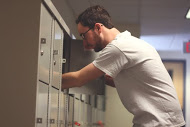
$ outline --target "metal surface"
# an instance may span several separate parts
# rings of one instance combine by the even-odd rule
[[[80,112],[81,112],[80,109],[80,105],[81,101],[79,99],[75,98],[74,101],[74,120],[73,120],[75,124],[74,123],[74,127],[77,127],[80,123],[81,125],[80,117],[81,119]]]
[[[97,95],[96,103],[97,107],[97,109],[101,110],[105,110],[105,105],[104,107],[105,103],[105,96],[99,95]]]
[[[87,123],[88,125],[86,126],[91,127],[92,123],[92,106],[88,104],[87,107]]]
[[[56,89],[52,87],[51,86],[50,94],[51,95],[49,95],[51,99],[50,100],[50,122],[49,120],[50,124],[50,127],[57,127],[58,125],[58,101],[59,91]]]
[[[63,32],[58,23],[57,22],[56,20],[54,24],[55,25],[54,27],[53,42],[53,59],[52,57],[53,63],[53,70],[52,85],[53,86],[56,88],[60,89],[61,84],[62,68],[62,56],[63,52],[62,54],[63,44]]]
[[[62,92],[60,92],[59,95],[59,121],[58,125],[59,123],[58,127],[65,127],[66,115],[66,101],[65,103],[66,99],[66,95]]]
[[[37,113],[36,117],[37,116],[36,121],[37,125],[36,123],[36,127],[46,127],[47,125],[47,119],[48,111],[47,113],[48,109],[48,85],[45,84],[39,81],[38,84],[38,91],[37,106]]]
[[[51,52],[52,36],[53,19],[52,17],[44,6],[42,4],[41,8],[40,31],[40,51],[41,55],[39,57],[39,79],[44,82],[48,84],[49,84],[50,80],[50,56]]]
[[[67,126],[69,127],[73,127],[74,121],[73,122],[74,112],[74,97],[73,96],[69,96],[68,100],[69,98],[68,104],[69,102],[68,109],[68,121]]]

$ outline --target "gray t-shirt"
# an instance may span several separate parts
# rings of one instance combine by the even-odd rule
[[[97,59],[92,62],[98,68],[113,78],[117,90],[120,98],[123,104],[126,108],[130,112],[134,115],[133,123],[134,123],[133,127],[179,127],[184,125],[185,123],[182,112],[176,93],[174,86],[171,79],[160,58],[156,50],[150,45],[144,41],[132,36],[128,31],[118,34],[115,39],[106,46],[102,51]]]

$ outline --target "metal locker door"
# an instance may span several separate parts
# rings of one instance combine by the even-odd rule
[[[92,127],[96,127],[97,125],[97,108],[93,107],[92,108]]]
[[[74,127],[77,127],[81,125],[80,120],[80,107],[79,109],[80,105],[80,101],[78,97],[77,99],[75,96],[74,103]]]
[[[68,104],[69,103],[68,107],[67,111],[68,109],[68,120],[67,125],[68,123],[67,127],[73,127],[73,123],[74,109],[74,97],[70,95],[69,98],[68,102],[69,100]]]
[[[87,107],[87,119],[88,127],[91,127],[92,125],[92,108],[90,104],[88,104]]]
[[[58,121],[59,126],[57,127],[65,127],[66,113],[66,109],[65,111],[66,105],[66,95],[62,92],[60,92],[59,96],[60,96],[59,100],[60,104],[59,111],[59,123]]]
[[[71,40],[71,47],[70,58],[69,62],[70,64],[69,68],[71,72],[73,71],[77,71],[84,67],[93,61],[99,54],[100,53],[95,53],[94,51],[90,50],[84,50],[83,44],[82,40]],[[89,82],[83,86],[82,87],[78,87],[70,88],[69,91],[70,94],[76,94],[76,93],[80,94],[84,94],[93,95],[93,94],[104,95],[105,89],[104,77],[103,76],[101,77],[96,79],[90,82]]]
[[[41,7],[41,11],[40,32],[40,46],[39,63],[39,80],[40,80],[48,84],[49,84],[50,76],[50,57],[51,53],[52,37],[53,23],[53,19],[52,17],[42,3]]]
[[[53,72],[52,85],[55,87],[59,89],[61,85],[62,68],[62,57],[63,41],[63,32],[62,30],[56,20],[54,23],[54,27],[53,42]]]
[[[105,104],[105,96],[101,95],[97,95],[96,103],[97,105],[97,121],[99,124],[103,124],[104,122],[104,118]]]
[[[36,123],[36,127],[47,127],[47,123],[48,107],[48,85],[45,84],[39,81],[38,82],[38,86],[37,101],[37,108]]]
[[[96,102],[97,108],[101,110],[105,110],[105,96],[103,95],[96,95]]]
[[[87,120],[89,116],[88,115],[87,109],[88,111],[87,107],[88,109],[88,104],[86,103],[84,103],[84,117],[83,115],[84,119],[84,127],[88,127],[88,120]]]
[[[58,125],[58,100],[59,90],[55,89],[56,88],[51,87],[50,93],[49,97],[50,95],[50,118],[49,123],[50,121],[50,127],[57,127]]]
[[[84,114],[83,115],[84,119],[83,117],[84,121],[82,122],[84,123],[84,127],[88,127],[88,123],[89,125],[88,121],[88,117],[91,117],[87,115],[89,115],[88,112],[88,106],[90,103],[90,95],[88,95],[82,94],[81,99],[83,102],[84,100],[84,106],[83,104],[84,108],[84,113],[83,111]]]
[[[80,120],[82,127],[85,127],[84,123],[85,119],[84,106],[84,101],[81,100],[80,103],[81,101],[80,106]]]

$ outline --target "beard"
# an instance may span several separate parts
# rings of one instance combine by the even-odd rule
[[[102,42],[102,38],[101,40],[100,36],[95,33],[94,36],[94,40],[96,43],[95,48],[94,46],[94,51],[97,52],[101,51],[103,49]]]

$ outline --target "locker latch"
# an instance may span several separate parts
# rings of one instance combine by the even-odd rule
[[[41,44],[46,44],[46,38],[41,38]]]
[[[50,119],[50,124],[54,124],[55,123],[55,119]]]
[[[66,63],[66,59],[62,59],[62,63]]]
[[[42,118],[37,118],[37,123],[42,123]]]

